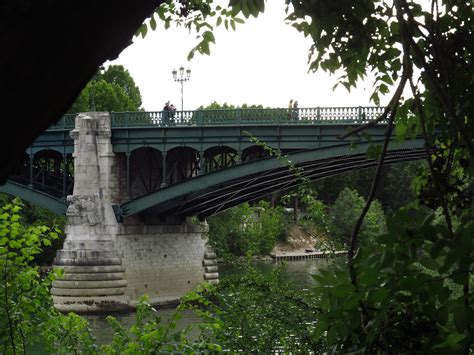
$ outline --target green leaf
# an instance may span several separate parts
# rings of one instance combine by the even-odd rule
[[[467,313],[462,302],[462,300],[461,300],[457,302],[457,303],[453,308],[453,320],[457,331],[461,333],[462,333],[466,330],[467,322]]]
[[[255,0],[247,0],[247,2],[250,14],[254,17],[258,17],[259,11],[259,10],[256,4],[255,5]]]
[[[436,271],[440,269],[441,266],[440,265],[435,259],[431,258],[431,256],[427,255],[423,255],[420,259],[420,263],[425,267],[429,269],[434,270]]]
[[[210,42],[215,43],[215,39],[214,34],[210,31],[205,31],[202,35],[204,39],[206,42]]]
[[[142,38],[146,38],[145,37],[148,31],[148,26],[145,24],[141,24],[143,25],[139,28],[141,29],[140,33],[142,37]]]
[[[240,4],[242,13],[243,14],[245,18],[249,18],[250,14],[251,14],[249,8],[247,0],[240,0]]]
[[[367,150],[367,158],[370,159],[378,159],[380,156],[382,152],[383,148],[381,144],[370,144]]]
[[[150,26],[153,31],[156,30],[157,24],[155,19],[153,15],[150,20]]]
[[[347,284],[339,284],[341,285],[337,285],[331,289],[331,292],[334,296],[339,297],[343,297],[348,295],[353,292],[353,287],[350,287],[353,285]]]
[[[444,306],[440,308],[439,307],[437,314],[437,321],[442,325],[446,325],[448,321],[449,317],[449,310],[448,306]]]

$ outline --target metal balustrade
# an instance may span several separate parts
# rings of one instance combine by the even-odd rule
[[[376,119],[383,113],[384,107],[366,106],[368,107],[357,106],[359,107],[323,107],[290,109],[286,108],[257,108],[181,111],[162,111],[148,112],[144,111],[130,112],[111,112],[111,125],[118,128],[122,127],[165,126],[201,126],[224,125],[257,124],[363,124]],[[49,128],[50,130],[59,129],[73,129],[75,114],[69,114],[63,116],[57,123]]]
[[[48,130],[52,130],[61,129],[61,130],[66,129],[74,129],[75,125],[75,120],[76,114],[66,114],[61,117],[61,119],[55,124],[51,125],[48,129]]]

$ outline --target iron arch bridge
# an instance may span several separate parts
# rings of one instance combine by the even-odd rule
[[[340,136],[354,128],[377,118],[383,111],[381,107],[319,107],[292,109],[254,109],[140,112],[110,112],[111,128],[111,142],[122,189],[120,204],[113,206],[118,220],[131,215],[178,216],[194,216],[205,217],[240,203],[259,199],[275,191],[287,190],[307,180],[315,180],[352,170],[373,166],[378,162],[368,158],[366,152],[370,144],[380,144],[383,140],[386,124],[382,122],[366,130],[365,134],[341,140]],[[43,133],[26,151],[23,166],[0,190],[14,195],[60,214],[67,212],[66,197],[73,194],[74,178],[74,142],[69,133],[75,126],[75,115],[66,115],[56,124]],[[425,158],[424,143],[420,138],[397,143],[391,142],[386,160],[387,164]]]

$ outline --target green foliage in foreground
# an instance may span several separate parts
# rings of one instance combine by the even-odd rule
[[[188,303],[195,299],[195,293],[191,292],[183,298],[182,302],[175,310],[169,321],[163,322],[156,310],[149,303],[148,296],[142,296],[138,302],[135,319],[135,324],[126,330],[114,317],[109,316],[107,319],[114,331],[114,337],[110,344],[103,345],[99,354],[150,354],[159,353],[192,354],[199,352],[219,351],[221,347],[215,344],[207,341],[199,342],[192,340],[189,334],[193,327],[192,325],[180,330],[176,329],[176,323],[181,317]]]
[[[111,343],[98,347],[85,320],[75,314],[61,315],[53,307],[48,289],[55,274],[41,280],[37,268],[30,264],[42,247],[58,236],[55,229],[41,226],[27,227],[21,223],[21,206],[17,200],[5,206],[0,210],[0,331],[0,350],[4,353],[24,352],[39,342],[51,354],[145,354],[161,352],[192,353],[201,352],[242,351],[250,353],[263,353],[273,349],[285,352],[297,352],[434,353],[460,353],[472,340],[468,319],[474,315],[472,310],[465,311],[465,283],[472,289],[474,283],[467,266],[472,255],[472,236],[474,232],[474,223],[460,223],[452,240],[444,239],[447,228],[445,221],[433,215],[420,225],[414,226],[417,232],[403,226],[412,225],[410,209],[403,210],[389,219],[387,233],[365,244],[354,260],[359,282],[354,287],[345,263],[333,263],[328,270],[322,269],[314,276],[319,285],[310,292],[295,291],[282,276],[282,267],[276,268],[270,276],[264,276],[246,264],[244,274],[226,279],[216,288],[206,284],[197,291],[187,294],[169,322],[164,324],[144,296],[138,304],[135,324],[129,329],[124,329],[112,316],[108,319],[116,334]],[[196,338],[190,337],[191,328],[176,330],[176,323],[185,308],[192,308],[203,320]],[[364,327],[363,334],[353,330]],[[473,302],[471,290],[469,302]]]
[[[375,239],[374,243],[368,243],[355,258],[355,267],[357,271],[357,288],[352,284],[346,265],[330,270],[322,270],[315,278],[319,284],[314,291],[320,300],[321,312],[318,317],[318,324],[313,335],[317,338],[325,340],[328,346],[326,350],[334,353],[349,352],[380,353],[432,353],[447,354],[462,353],[464,346],[472,341],[473,334],[469,331],[468,321],[474,314],[471,309],[466,313],[462,288],[470,276],[464,269],[468,259],[472,257],[472,236],[474,232],[474,223],[469,223],[459,228],[456,234],[456,240],[446,240],[442,236],[446,231],[446,224],[433,224],[433,216],[427,219],[418,229],[416,233],[402,226],[411,222],[411,210],[403,210],[389,219],[387,233]],[[471,276],[470,287],[474,285],[474,280]],[[470,302],[474,301],[471,292]],[[355,331],[362,328],[364,332]]]
[[[40,340],[40,333],[37,329],[42,329],[49,318],[52,305],[49,289],[53,276],[41,280],[38,268],[31,265],[36,255],[40,253],[42,246],[49,246],[53,240],[58,238],[58,231],[54,228],[49,228],[45,226],[32,226],[28,227],[22,224],[20,212],[22,207],[18,199],[12,203],[4,205],[0,210],[0,350],[4,353],[24,352],[28,342]]]
[[[284,265],[275,268],[270,275],[264,275],[248,263],[243,266],[243,273],[223,279],[217,287],[206,287],[196,294],[195,303],[192,308],[201,316],[204,322],[201,326],[200,341],[205,342],[214,342],[219,344],[221,348],[232,353],[239,352],[257,354],[279,351],[286,353],[306,353],[313,352],[318,353],[322,348],[321,339],[315,340],[311,334],[319,312],[311,293],[297,290],[283,278]]]
[[[21,219],[25,225],[40,226],[56,226],[57,231],[63,231],[65,226],[66,220],[66,216],[60,216],[44,208],[37,206],[26,201],[22,201],[20,213]],[[52,239],[50,245],[42,245],[41,247],[42,251],[34,255],[34,263],[38,265],[52,265],[57,250],[61,249],[64,239],[59,232],[60,237]],[[5,193],[0,193],[0,207],[14,202],[17,198]]]
[[[0,352],[6,354],[27,353],[30,349],[55,354],[146,354],[157,352],[195,353],[201,351],[219,349],[216,345],[204,343],[194,344],[186,338],[188,330],[175,331],[176,323],[184,308],[184,304],[178,307],[170,322],[162,323],[156,312],[149,304],[146,297],[142,297],[137,307],[136,322],[131,328],[126,330],[112,317],[107,318],[116,333],[112,342],[101,347],[97,345],[85,319],[73,313],[66,315],[60,314],[54,307],[49,290],[52,282],[59,274],[55,272],[42,279],[37,268],[33,263],[36,255],[40,253],[43,246],[49,246],[53,240],[58,238],[58,231],[55,227],[37,226],[25,226],[22,222],[21,203],[18,198],[11,203],[4,205],[0,210]]]

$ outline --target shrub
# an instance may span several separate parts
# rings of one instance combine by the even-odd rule
[[[355,224],[365,204],[364,198],[359,195],[357,191],[346,188],[339,193],[339,195],[329,212],[330,218],[330,232],[331,236],[344,245],[348,244],[351,235]],[[374,200],[364,220],[360,233],[360,240],[363,241],[381,233],[385,232],[385,216],[379,202]]]

